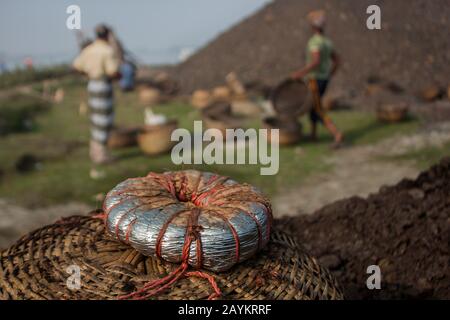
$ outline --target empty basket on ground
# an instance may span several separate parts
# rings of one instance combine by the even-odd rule
[[[443,96],[443,91],[440,87],[435,85],[432,85],[427,87],[420,92],[420,96],[422,100],[429,102],[431,102],[438,99],[442,96]]]
[[[152,257],[147,257],[125,244],[111,239],[105,232],[105,225],[99,220],[84,216],[74,216],[37,230],[23,237],[14,245],[0,253],[0,299],[116,299],[141,287],[150,280],[161,278],[173,271],[177,266]],[[334,278],[301,248],[291,237],[275,226],[268,246],[254,258],[241,263],[224,273],[212,273],[222,293],[222,299],[343,299],[342,294]],[[171,288],[151,298],[154,299],[206,299],[213,291],[207,280],[200,278],[180,278]],[[80,289],[76,288],[77,283],[70,280],[70,275],[75,271],[74,267],[80,268]]]
[[[237,119],[231,116],[224,116],[220,117],[212,116],[203,116],[202,118],[205,129],[216,129],[220,130],[224,138],[226,138],[226,130],[229,129],[236,129],[241,127],[241,122]]]
[[[231,90],[226,86],[220,86],[215,88],[214,88],[212,92],[212,96],[215,101],[230,101],[231,97]]]
[[[399,122],[405,119],[407,115],[408,111],[408,105],[404,103],[400,104],[393,104],[383,105],[377,108],[377,116],[380,121],[391,122]]]
[[[269,130],[267,136],[268,141],[271,142],[271,134],[270,130],[275,129],[279,129],[279,145],[290,145],[295,144],[301,139],[302,133],[302,128],[300,122],[298,122],[296,118],[290,119],[290,120],[273,117],[263,119],[263,127]]]
[[[191,100],[190,102],[193,107],[197,109],[202,109],[208,106],[210,103],[212,99],[210,92],[206,90],[196,90],[192,95]]]
[[[108,147],[113,148],[124,148],[133,146],[137,145],[137,137],[139,130],[140,129],[135,127],[127,128],[122,128],[118,127],[120,128],[114,128],[111,132],[110,136],[108,140]]]
[[[145,153],[149,155],[156,155],[164,153],[169,152],[176,142],[171,141],[171,135],[174,130],[178,128],[178,122],[175,120],[170,120],[166,123],[157,125],[148,126],[144,126],[138,134],[138,143],[141,150]]]
[[[154,82],[156,87],[160,90],[162,94],[167,95],[173,95],[177,92],[179,88],[177,82],[173,79],[170,76],[167,72],[161,71],[156,74],[153,79]]]
[[[202,119],[206,129],[216,129],[220,130],[225,138],[226,136],[226,129],[235,129],[241,127],[240,119],[232,116],[231,105],[227,102],[221,101],[217,101],[202,110]]]
[[[309,91],[305,83],[301,80],[295,80],[289,79],[282,82],[272,91],[271,98],[272,104],[277,114],[277,117],[289,119],[293,118],[297,118],[308,112],[311,107],[311,103],[307,103]]]
[[[256,103],[250,100],[246,99],[236,99],[231,102],[231,110],[233,114],[247,116],[256,116],[260,114],[261,112],[261,107]]]
[[[232,109],[230,103],[222,101],[216,101],[212,103],[211,103],[205,108],[201,111],[202,116],[208,117],[219,118],[230,117],[232,114]]]

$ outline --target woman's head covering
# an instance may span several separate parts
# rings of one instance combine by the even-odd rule
[[[103,24],[100,24],[96,26],[95,31],[97,37],[103,39],[107,39],[108,37],[109,31],[110,31],[109,27]]]
[[[324,10],[314,10],[316,11],[311,11],[307,16],[307,18],[310,24],[314,27],[319,28],[323,28],[325,24],[326,20],[326,15]]]

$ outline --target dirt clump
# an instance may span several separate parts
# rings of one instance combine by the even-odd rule
[[[38,169],[41,167],[41,163],[39,159],[35,156],[31,154],[25,154],[21,156],[20,156],[16,162],[15,165],[16,170],[21,173],[25,173],[33,171]]]
[[[332,271],[344,289],[344,293],[347,299],[400,299],[409,298],[432,299],[450,299],[450,255],[449,251],[450,219],[450,158],[446,158],[427,171],[420,174],[416,180],[404,179],[395,186],[381,188],[378,193],[370,195],[366,198],[353,197],[330,204],[311,215],[283,219],[281,223],[286,224],[311,254]],[[369,290],[365,284],[368,278],[367,267],[378,264],[381,272],[381,290]]]

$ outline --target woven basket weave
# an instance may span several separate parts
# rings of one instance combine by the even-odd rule
[[[25,236],[12,246],[1,253],[0,274],[0,299],[113,299],[142,287],[148,281],[163,277],[175,269],[177,265],[173,265],[151,257],[146,257],[124,244],[112,240],[106,235],[103,224],[98,220],[85,216],[74,216],[37,230]],[[222,299],[343,299],[342,293],[333,277],[312,258],[302,251],[294,240],[275,226],[269,246],[254,258],[238,265],[224,273],[212,273],[222,291]],[[207,280],[199,278],[181,278],[171,288],[152,298],[155,299],[206,299],[212,290]],[[71,290],[66,284],[69,275],[66,270],[71,265],[79,265],[81,272],[81,289]]]

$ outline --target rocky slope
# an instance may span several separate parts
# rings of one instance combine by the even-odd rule
[[[231,71],[236,71],[245,83],[258,83],[273,85],[303,63],[304,59],[304,47],[310,35],[309,27],[305,19],[307,12],[313,9],[322,8],[326,10],[328,15],[327,33],[332,39],[342,58],[343,64],[333,83],[334,90],[343,90],[349,96],[359,94],[367,83],[379,80],[392,83],[412,93],[416,93],[425,86],[435,83],[446,89],[450,81],[450,49],[449,32],[450,7],[447,0],[398,0],[394,1],[378,0],[345,0],[337,1],[315,0],[276,0],[218,37],[186,61],[173,70],[185,93],[201,88],[207,88],[223,83],[225,75]],[[368,30],[366,26],[366,8],[372,4],[380,5],[382,15],[382,30]]]

